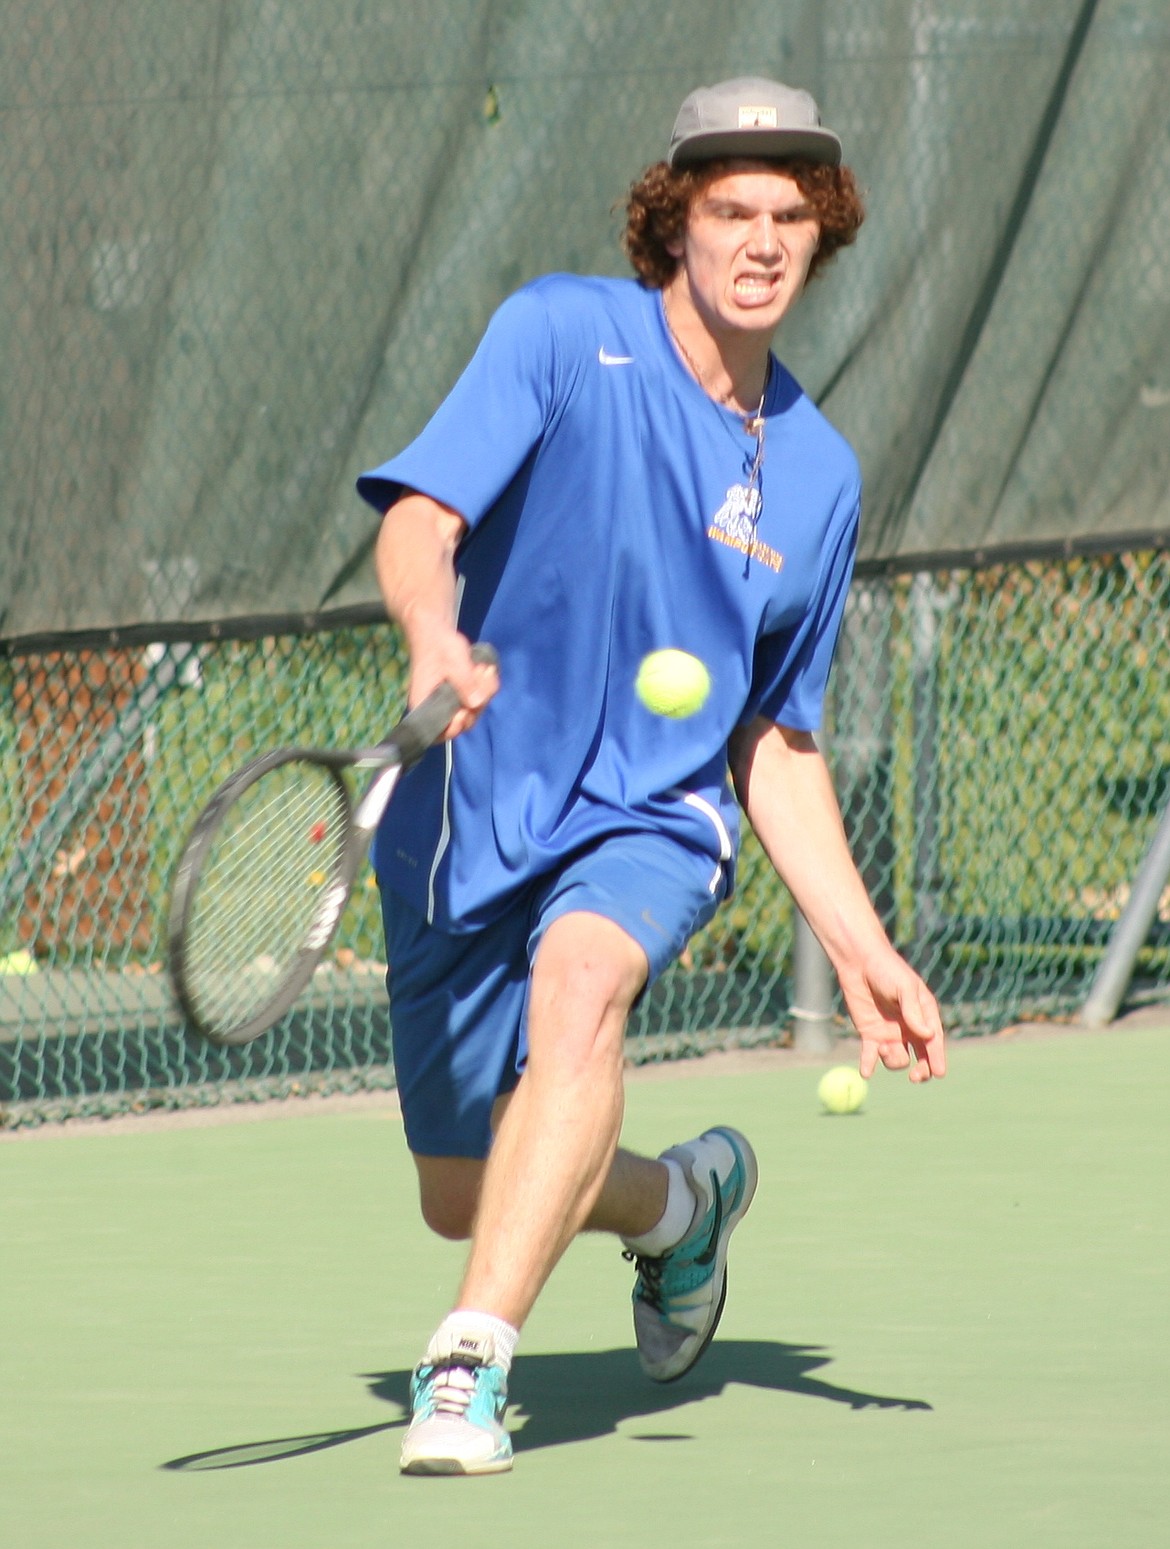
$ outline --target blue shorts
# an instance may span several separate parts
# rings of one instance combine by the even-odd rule
[[[435,930],[415,910],[389,891],[382,892],[382,905],[387,944],[393,1053],[407,1139],[412,1151],[420,1155],[483,1158],[491,1140],[490,1114],[496,1098],[514,1088],[526,1063],[528,978],[541,937],[552,921],[570,912],[588,912],[612,920],[643,948],[649,963],[648,984],[676,959],[692,934],[709,921],[728,889],[728,872],[709,857],[658,833],[636,832],[612,837],[571,858],[561,870],[523,889],[506,915],[469,933],[450,934]]]

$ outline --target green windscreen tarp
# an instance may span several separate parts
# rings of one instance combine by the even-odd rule
[[[867,189],[870,215],[856,248],[841,255],[782,330],[778,352],[859,449],[867,484],[862,554],[870,560],[1164,534],[1170,525],[1170,7],[1165,0],[620,0],[438,0],[421,7],[390,0],[0,0],[0,540],[0,638],[334,610],[375,598],[367,551],[375,518],[353,496],[354,475],[403,445],[456,376],[497,302],[531,276],[554,269],[625,273],[615,204],[644,165],[662,156],[678,101],[695,85],[739,73],[768,74],[812,88]]]

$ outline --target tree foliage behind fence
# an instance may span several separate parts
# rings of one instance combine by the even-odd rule
[[[891,932],[937,989],[954,1033],[979,1033],[1025,1017],[1071,1015],[1080,1003],[1170,790],[1170,675],[1167,671],[1170,553],[1148,552],[907,575],[862,574],[855,583],[832,687],[827,741],[855,853]],[[3,730],[0,835],[0,1104],[8,1121],[393,1084],[378,904],[372,874],[362,879],[333,954],[296,1011],[245,1050],[217,1051],[185,1035],[161,965],[169,873],[194,813],[221,778],[248,755],[282,742],[370,742],[402,707],[402,657],[392,629],[371,624],[304,634],[13,655],[0,661]],[[782,1039],[788,1031],[792,906],[748,834],[736,894],[639,1007],[629,1037],[630,1057],[642,1061]],[[1170,895],[1139,964],[1135,996],[1170,997]]]

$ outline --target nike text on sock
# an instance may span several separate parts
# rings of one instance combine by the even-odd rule
[[[490,1334],[495,1352],[494,1364],[499,1366],[507,1373],[510,1369],[519,1337],[519,1330],[504,1320],[492,1314],[472,1309],[458,1308],[446,1317],[440,1327],[440,1331],[446,1331],[455,1337],[456,1344],[459,1334],[483,1337]]]

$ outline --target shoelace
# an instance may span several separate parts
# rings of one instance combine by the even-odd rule
[[[440,1364],[432,1368],[432,1378],[435,1411],[460,1417],[467,1411],[476,1388],[476,1378],[473,1369],[464,1365]]]
[[[662,1281],[663,1259],[659,1257],[650,1257],[640,1256],[633,1250],[624,1250],[622,1254],[623,1259],[634,1264],[638,1275],[636,1290],[637,1297],[659,1312],[663,1311]]]
[[[638,1255],[634,1249],[625,1249],[622,1254],[623,1260],[634,1263],[639,1277],[635,1287],[635,1296],[659,1313],[664,1311],[664,1295],[662,1285],[662,1278],[668,1255],[650,1257]],[[712,1236],[712,1250],[719,1230],[722,1213],[721,1187],[717,1172],[713,1168],[710,1174],[711,1196],[716,1206],[715,1224]]]

